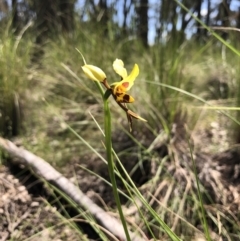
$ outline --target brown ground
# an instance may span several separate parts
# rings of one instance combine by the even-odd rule
[[[31,237],[29,240],[45,241],[50,240],[58,241],[65,240],[79,240],[79,233],[68,225],[61,224],[62,220],[56,211],[61,209],[57,202],[53,202],[54,197],[48,193],[43,185],[38,183],[37,179],[32,176],[29,172],[25,172],[20,168],[12,166],[0,166],[0,241],[11,240],[24,240]],[[197,165],[200,180],[209,193],[212,199],[214,204],[218,204],[222,211],[227,213],[231,212],[237,223],[240,219],[240,149],[237,147],[215,154],[209,154],[207,149],[203,152],[194,154]],[[103,181],[81,169],[78,165],[79,159],[73,158],[70,162],[66,173],[62,173],[73,181],[78,183],[83,192],[93,199],[98,205],[112,207],[114,206],[113,198],[111,190]],[[172,140],[171,146],[175,156],[175,164],[168,163],[166,167],[178,183],[182,183],[183,189],[186,185],[183,172],[190,163],[190,158],[187,143],[183,142],[182,135],[175,135]],[[143,165],[143,171],[140,167],[132,176],[135,182],[139,187],[152,177],[155,173],[154,163],[152,160]],[[87,167],[108,180],[107,170],[106,166],[95,158],[85,157]],[[138,161],[136,155],[122,156],[123,164],[130,173],[134,163]],[[163,156],[171,150],[162,143],[158,143],[153,146],[153,150],[158,156]],[[127,143],[133,148],[130,152],[134,153],[134,145],[128,137],[121,137],[113,143]],[[81,224],[85,233],[91,238],[96,239],[95,235],[89,227],[85,227]],[[45,199],[51,202],[52,207],[46,203]],[[158,195],[164,195],[164,188]],[[201,149],[207,148],[207,145],[202,145]],[[144,141],[144,137],[140,137],[140,139]],[[240,240],[235,237],[233,240]],[[213,138],[212,133],[209,137]],[[150,146],[148,142],[146,146]],[[75,215],[73,211],[72,216]]]
[[[21,176],[20,180],[11,174],[9,167],[0,166],[0,171],[0,241],[11,240],[18,240],[16,241],[24,240],[31,237],[30,241],[44,241],[51,240],[55,241],[66,240],[79,240],[79,236],[74,229],[72,229],[67,225],[61,224],[62,220],[56,213],[56,208],[48,205],[40,195],[36,196],[32,193],[27,188],[31,189],[27,180],[29,177],[29,172],[24,181],[22,177]],[[26,186],[20,182],[25,182]]]

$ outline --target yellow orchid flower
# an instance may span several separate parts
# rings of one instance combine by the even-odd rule
[[[112,94],[114,98],[120,107],[126,112],[130,130],[131,133],[132,131],[132,117],[141,120],[145,122],[147,122],[147,121],[138,115],[127,108],[126,103],[130,103],[134,102],[134,98],[126,93],[133,85],[136,78],[139,74],[139,68],[137,64],[135,64],[130,74],[131,75],[127,75],[127,71],[124,67],[124,64],[122,60],[118,59],[116,59],[113,63],[113,68],[118,75],[120,75],[122,80],[120,82],[116,82],[112,84],[111,83]]]
[[[86,75],[86,76],[92,80],[101,82],[106,88],[107,97],[109,97],[109,95],[112,95],[116,101],[119,106],[126,112],[128,121],[129,122],[130,132],[132,131],[132,118],[134,118],[147,122],[146,120],[141,117],[137,114],[128,109],[126,103],[130,103],[134,102],[134,98],[126,93],[133,85],[136,78],[139,74],[139,68],[137,64],[135,64],[130,74],[131,75],[127,75],[127,71],[124,67],[124,64],[122,60],[118,59],[116,59],[113,63],[113,68],[117,74],[121,76],[121,80],[120,82],[116,82],[112,84],[111,83],[110,87],[107,81],[106,74],[100,68],[93,65],[89,65],[84,61],[85,65],[83,66],[82,67],[83,71]]]
[[[118,59],[116,59],[113,64],[113,68],[117,74],[121,76],[122,80],[120,82],[116,82],[110,85],[113,91],[114,98],[115,98],[117,102],[126,103],[130,103],[134,102],[134,98],[126,93],[133,85],[135,80],[139,73],[139,68],[137,64],[135,64],[130,74],[131,75],[127,75],[127,72],[125,68],[124,69],[124,64],[122,60]]]
[[[86,76],[92,80],[102,82],[106,79],[106,74],[98,67],[91,65],[84,64],[86,65],[82,66],[83,71],[86,75]]]

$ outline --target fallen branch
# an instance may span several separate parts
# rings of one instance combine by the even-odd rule
[[[79,205],[89,211],[96,219],[100,224],[121,240],[127,240],[122,225],[118,220],[111,216],[98,206],[90,199],[76,186],[70,181],[60,173],[54,169],[51,165],[41,158],[26,150],[18,147],[10,141],[0,137],[0,147],[6,151],[11,155],[15,156],[19,158],[18,162],[25,165],[29,166],[41,177],[55,185],[65,193],[71,198]],[[132,241],[145,241],[135,233],[129,232]]]

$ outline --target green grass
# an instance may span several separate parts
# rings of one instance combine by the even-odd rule
[[[23,32],[17,37],[15,37],[6,31],[1,31],[0,50],[0,93],[1,91],[0,106],[1,115],[0,122],[0,132],[2,135],[10,137],[19,134],[23,111],[21,107],[26,104],[27,99],[22,99],[22,95],[26,89],[31,88],[30,77],[31,79],[31,71],[30,62],[32,47],[31,39],[21,37],[25,33]]]
[[[129,209],[135,206],[136,211],[131,217],[134,222],[126,224],[134,230],[138,227],[149,236],[156,240],[193,240],[199,236],[206,236],[208,241],[213,233],[233,241],[240,233],[239,226],[232,224],[231,217],[239,223],[239,218],[227,211],[224,204],[218,205],[212,201],[201,182],[197,185],[197,176],[194,172],[192,161],[196,161],[194,155],[201,154],[202,146],[190,150],[188,142],[192,142],[193,135],[206,145],[210,146],[211,154],[219,151],[219,147],[209,139],[198,133],[198,131],[209,132],[213,121],[218,121],[222,129],[227,130],[229,146],[237,139],[232,130],[234,124],[234,133],[239,133],[239,125],[222,112],[239,120],[239,110],[230,110],[230,107],[238,107],[240,98],[239,63],[238,53],[234,49],[235,43],[227,46],[223,55],[223,46],[213,36],[206,44],[201,45],[193,41],[186,41],[177,49],[170,44],[153,46],[144,51],[137,40],[124,39],[116,43],[107,39],[100,41],[98,35],[92,31],[79,29],[78,34],[71,39],[57,38],[44,47],[45,53],[38,66],[30,62],[33,45],[28,36],[22,36],[18,44],[16,38],[5,34],[0,43],[0,90],[2,98],[0,132],[11,136],[9,129],[3,122],[7,116],[11,120],[12,109],[20,102],[25,113],[19,138],[25,147],[62,169],[63,172],[73,160],[78,160],[88,168],[93,168],[96,175],[102,175],[102,170],[94,169],[94,165],[88,163],[88,156],[98,163],[105,160],[105,150],[102,144],[104,139],[96,123],[104,130],[104,108],[101,96],[94,84],[83,75],[81,67],[83,62],[75,47],[82,52],[88,64],[93,64],[103,69],[107,75],[109,83],[119,80],[112,70],[112,62],[117,58],[123,59],[129,72],[135,62],[140,66],[140,73],[130,93],[137,100],[128,107],[146,119],[148,123],[133,120],[133,135],[129,134],[125,113],[119,108],[110,96],[109,103],[112,116],[112,136],[113,146],[116,150],[115,159],[117,163],[114,170],[119,187],[128,197],[125,206]],[[136,185],[133,181],[134,173],[147,178],[144,184]],[[226,93],[219,87],[219,83],[227,83],[228,92]],[[96,228],[92,217],[82,216]],[[98,229],[103,240],[108,240],[104,233]],[[65,212],[66,220],[71,219]],[[70,206],[75,207],[69,199]],[[109,180],[105,174],[103,179]],[[77,210],[83,215],[83,210]]]

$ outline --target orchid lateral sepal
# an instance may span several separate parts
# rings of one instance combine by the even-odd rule
[[[132,126],[132,119],[131,114],[130,116],[128,112],[126,112],[126,115],[128,120],[129,130],[131,134],[133,129]]]
[[[138,119],[142,121],[147,122],[147,120],[146,120],[134,112],[128,109],[126,105],[126,103],[121,103],[116,101],[117,103],[126,113],[129,125],[130,132],[132,132],[132,117],[136,119]]]

